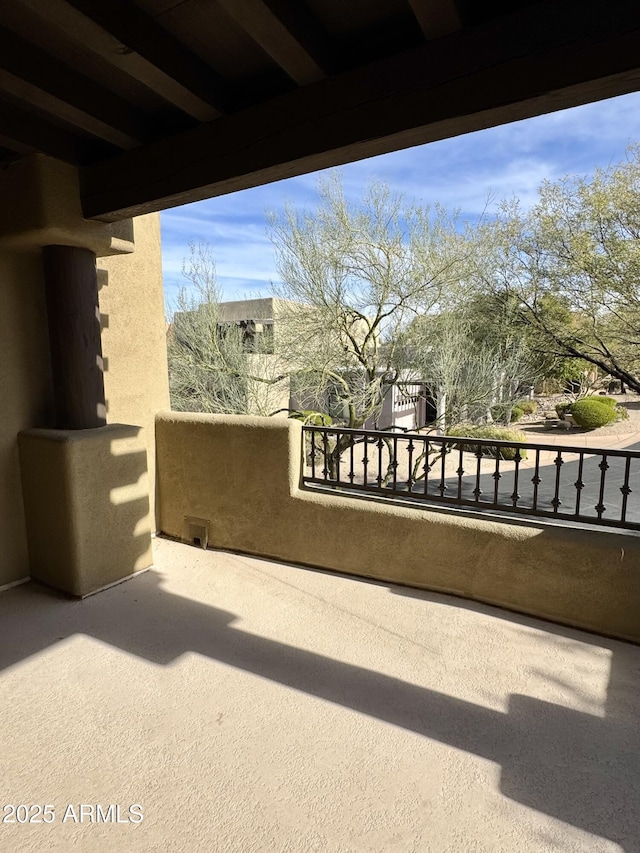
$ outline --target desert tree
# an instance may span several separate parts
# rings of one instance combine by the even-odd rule
[[[522,335],[501,327],[500,315],[496,313],[491,330],[483,329],[471,300],[465,299],[434,316],[419,318],[412,328],[410,338],[413,349],[412,368],[416,377],[428,375],[431,389],[438,402],[437,430],[444,433],[449,425],[462,422],[479,422],[498,419],[509,423],[513,404],[522,396],[524,385],[528,389],[538,377],[539,366]]]
[[[598,170],[590,177],[568,176],[558,181],[542,183],[535,207],[524,213],[517,201],[503,204],[495,223],[487,228],[488,243],[492,242],[490,281],[495,293],[517,301],[520,318],[536,331],[541,349],[556,357],[582,359],[599,370],[620,380],[635,392],[640,392],[640,156],[640,147],[629,148],[625,162]]]
[[[273,288],[285,307],[280,319],[279,348],[295,373],[298,394],[308,408],[326,411],[329,398],[338,401],[341,422],[356,429],[379,412],[387,391],[406,374],[413,356],[408,334],[416,317],[437,311],[442,295],[465,276],[469,260],[469,246],[455,219],[440,208],[430,209],[407,203],[403,196],[381,183],[371,183],[358,203],[347,200],[337,171],[318,184],[319,202],[315,210],[301,210],[288,203],[282,212],[269,215],[269,235],[274,245],[280,282]]]

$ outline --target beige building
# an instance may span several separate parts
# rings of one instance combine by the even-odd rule
[[[229,327],[233,327],[235,333],[232,338],[231,351],[235,359],[240,347],[244,352],[245,366],[238,383],[229,378],[231,387],[227,396],[220,388],[220,398],[216,403],[222,411],[245,411],[251,415],[274,416],[287,416],[290,405],[290,361],[281,353],[281,322],[284,311],[292,304],[280,299],[270,297],[217,303],[213,305],[203,305],[185,315],[177,312],[167,331],[167,339],[170,345],[176,345],[176,352],[189,354],[188,347],[183,350],[181,342],[183,333],[189,340],[195,335],[216,335],[221,342],[226,338]],[[187,367],[187,391],[178,401],[174,400],[175,408],[202,412],[202,397],[194,391],[190,381],[190,372]],[[208,365],[203,364],[201,370],[204,377],[209,373]],[[187,332],[181,327],[186,320]]]

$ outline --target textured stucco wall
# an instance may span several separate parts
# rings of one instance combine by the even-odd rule
[[[104,271],[100,276],[99,301],[103,324],[102,337],[103,355],[106,359],[105,384],[108,423],[126,423],[142,427],[148,453],[149,482],[154,483],[155,462],[154,421],[156,412],[169,407],[166,338],[161,256],[160,214],[151,214],[133,220],[135,250],[133,254],[98,259],[98,269]],[[150,513],[154,517],[155,495],[153,488],[150,497]]]
[[[29,567],[17,443],[17,435],[20,430],[35,426],[45,426],[50,423],[52,395],[45,296],[40,256],[0,247],[0,586],[28,577]]]
[[[152,483],[155,459],[153,422],[155,411],[168,406],[164,307],[163,303],[159,219],[157,214],[108,226],[82,219],[76,171],[70,166],[39,155],[20,162],[0,174],[0,195],[6,202],[0,217],[0,587],[29,576],[29,562],[17,437],[21,430],[52,425],[52,390],[45,292],[40,247],[57,243],[87,247],[101,255],[128,253],[99,260],[104,285],[100,294],[101,311],[104,316],[103,351],[107,361],[105,388],[109,405],[108,423],[123,422],[143,426]],[[153,518],[154,489],[152,485],[151,514]]]
[[[22,250],[37,250],[44,245],[66,245],[88,248],[100,256],[130,252],[135,249],[131,240],[131,220],[110,224],[83,219],[77,170],[71,165],[41,154],[35,154],[15,162],[0,172],[0,197],[10,202],[0,206],[0,240],[3,245]]]
[[[213,547],[239,551],[462,595],[586,629],[640,642],[640,537],[529,522],[512,522],[465,516],[459,513],[399,506],[377,501],[300,490],[301,424],[288,420],[190,414],[162,413],[156,421],[160,530],[177,537],[185,536],[185,516],[209,520],[209,544]]]
[[[32,577],[73,595],[86,595],[148,567],[152,563],[149,506],[149,484],[147,474],[147,449],[139,427],[127,425],[110,425],[101,428],[82,430],[31,430],[19,434],[19,445]]]

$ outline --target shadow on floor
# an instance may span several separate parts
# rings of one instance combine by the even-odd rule
[[[605,719],[519,694],[510,695],[506,714],[386,675],[247,633],[234,627],[234,614],[164,591],[159,574],[150,572],[84,601],[70,601],[34,583],[9,591],[0,598],[0,668],[8,667],[75,634],[84,634],[157,664],[166,665],[190,651],[207,657],[498,763],[501,767],[500,789],[506,797],[593,834],[616,842],[628,853],[639,851],[640,801],[640,729],[639,723],[640,650],[631,645],[604,639],[456,598],[398,588],[392,591],[448,606],[463,606],[524,626],[552,632],[578,644],[589,643],[612,650],[613,662]]]

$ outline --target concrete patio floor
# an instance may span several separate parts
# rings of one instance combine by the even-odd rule
[[[0,687],[1,773],[4,804],[52,804],[55,818],[50,824],[1,823],[0,851],[46,851],[261,851],[403,851],[428,852],[640,851],[640,648],[453,598],[157,540],[155,569],[83,601],[70,601],[31,582],[0,594]],[[97,806],[119,805],[121,822],[134,802],[142,806],[142,823],[89,822]]]

